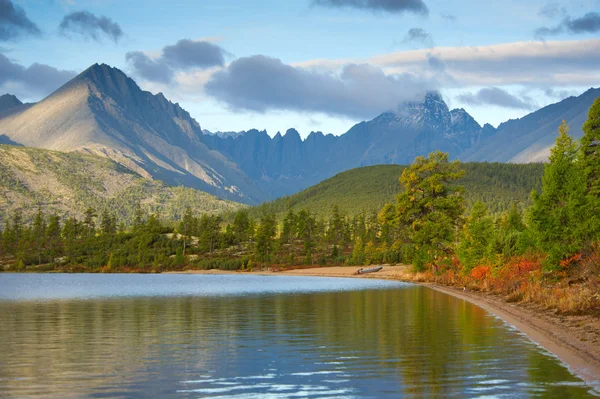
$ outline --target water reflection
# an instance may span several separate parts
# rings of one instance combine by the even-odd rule
[[[361,398],[396,397],[463,397],[494,396],[585,397],[590,395],[586,386],[553,358],[525,339],[521,335],[481,309],[458,299],[421,287],[404,287],[332,292],[321,292],[212,297],[208,296],[113,298],[42,302],[0,301],[0,395],[19,397],[163,397],[184,398],[225,397],[229,398],[354,397]],[[294,278],[295,284],[302,287],[302,278]]]

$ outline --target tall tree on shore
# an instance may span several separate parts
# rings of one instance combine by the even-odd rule
[[[463,177],[465,172],[461,169],[458,161],[449,162],[447,153],[437,151],[432,153],[426,158],[422,156],[417,157],[412,165],[405,169],[401,175],[400,182],[404,189],[397,199],[397,214],[399,226],[408,240],[407,244],[411,249],[410,257],[416,269],[421,269],[427,264],[431,264],[435,267],[439,261],[448,256],[454,244],[460,218],[464,211],[464,200],[462,196],[463,187],[457,187],[452,184]]]
[[[587,120],[583,126],[584,135],[581,140],[580,153],[582,168],[585,175],[587,192],[587,200],[586,213],[588,217],[586,221],[589,240],[596,240],[600,239],[600,97],[595,100],[589,111]]]
[[[588,193],[600,198],[600,97],[595,100],[589,111],[587,120],[583,126],[584,135],[581,140],[582,160],[584,171],[586,175]]]
[[[555,146],[551,150],[549,163],[545,165],[541,193],[532,192],[533,204],[529,214],[529,223],[534,233],[540,249],[547,253],[546,267],[550,269],[556,268],[562,259],[578,251],[582,248],[587,223],[585,221],[585,195],[586,187],[585,176],[580,165],[577,161],[578,151],[577,143],[568,134],[569,128],[564,120],[560,127]]]

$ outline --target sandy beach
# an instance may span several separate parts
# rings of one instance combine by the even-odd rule
[[[417,283],[470,302],[490,312],[524,333],[533,341],[555,355],[570,368],[572,372],[579,376],[600,392],[600,319],[593,316],[565,316],[528,304],[507,303],[503,298],[490,294],[425,283]],[[185,274],[241,274],[309,276],[332,277],[389,279],[412,282],[409,275],[407,266],[385,266],[380,272],[361,275],[356,275],[357,267],[327,267],[299,269],[277,272],[267,271],[245,272],[230,272],[218,270],[175,272]]]

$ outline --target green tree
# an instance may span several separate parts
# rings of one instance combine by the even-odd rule
[[[329,222],[328,231],[328,236],[330,243],[339,245],[343,245],[346,240],[345,233],[346,229],[346,222],[344,216],[341,214],[338,206],[334,205],[332,208],[331,215]]]
[[[95,228],[95,223],[94,219],[97,217],[97,214],[93,207],[88,207],[84,213],[84,220],[83,222],[86,227],[88,240],[91,236]]]
[[[555,145],[551,150],[549,162],[545,167],[542,183],[542,191],[539,195],[534,189],[532,193],[533,205],[530,210],[529,217],[529,223],[540,248],[548,254],[546,261],[546,267],[550,269],[556,268],[562,259],[580,250],[584,243],[584,237],[586,233],[585,196],[586,189],[585,176],[580,165],[577,161],[578,149],[577,145],[568,134],[569,128],[564,120],[559,128],[559,133]]]
[[[61,237],[61,227],[60,218],[56,213],[50,216],[46,233],[47,239],[47,249],[49,252],[50,259],[51,261],[59,255],[61,251],[62,242]]]
[[[295,239],[297,235],[297,217],[292,208],[290,208],[285,216],[283,220],[282,226],[282,230],[280,238],[281,243],[290,245],[290,251],[294,252],[293,251],[293,244]]]
[[[218,247],[221,240],[221,228],[222,218],[216,215],[212,216],[204,214],[201,219],[199,225],[200,234],[199,235],[199,246],[201,251],[211,253]]]
[[[299,212],[297,219],[297,231],[298,237],[302,240],[304,249],[304,253],[307,264],[312,264],[312,257],[313,251],[316,245],[317,224],[315,219],[307,210],[303,210]]]
[[[42,265],[42,258],[43,248],[46,241],[46,223],[44,215],[40,207],[34,219],[32,233],[33,242],[35,243],[35,249],[38,260],[38,265]]]
[[[491,255],[493,251],[494,225],[492,218],[488,214],[487,206],[478,200],[473,206],[461,231],[459,244],[457,248],[457,254],[466,271],[469,271],[481,261],[485,259]]]
[[[102,234],[107,235],[112,235],[116,234],[117,230],[117,224],[115,216],[114,218],[106,209],[102,212],[100,224],[100,228],[102,232]]]
[[[249,240],[251,227],[251,223],[248,212],[247,210],[241,210],[236,212],[233,223],[233,227],[234,241],[236,245],[244,244]]]
[[[195,223],[191,207],[187,207],[185,211],[179,226],[178,231],[181,235],[183,240],[183,244],[182,253],[185,258],[186,253],[187,244],[194,229],[194,225]]]
[[[266,262],[270,260],[271,255],[274,250],[274,240],[277,233],[277,225],[273,214],[267,213],[261,217],[260,222],[257,228],[255,240],[256,240],[255,247],[256,257],[259,262]]]
[[[585,212],[587,215],[585,227],[587,234],[587,239],[591,241],[595,241],[600,239],[600,97],[595,100],[589,111],[587,120],[583,126],[584,135],[581,140],[580,152],[580,156],[583,172],[585,176],[587,190],[586,195],[586,208]]]
[[[413,164],[403,171],[400,181],[405,190],[397,197],[397,214],[399,226],[404,233],[412,250],[411,258],[416,269],[422,269],[425,264],[431,263],[435,266],[437,262],[448,255],[455,243],[455,238],[460,218],[464,210],[464,200],[462,196],[462,187],[456,187],[452,184],[463,177],[464,173],[458,161],[449,162],[447,153],[437,151],[432,153],[426,158],[422,156],[416,158]]]
[[[183,254],[182,247],[178,247],[176,251],[175,258],[174,256],[173,262],[173,266],[177,267],[181,267],[184,266],[185,262],[185,257]]]
[[[380,240],[390,247],[397,238],[395,233],[397,229],[396,228],[397,223],[396,216],[396,209],[392,203],[386,203],[378,214],[378,221],[381,229]]]
[[[600,198],[600,97],[598,97],[593,104],[589,111],[587,120],[582,127],[584,134],[581,140],[581,151],[583,168],[585,173],[588,193],[592,195],[596,198]]]

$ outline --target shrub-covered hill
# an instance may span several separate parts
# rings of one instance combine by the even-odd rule
[[[71,216],[82,217],[84,211],[90,206],[100,213],[106,208],[126,224],[131,222],[138,203],[148,212],[158,213],[166,220],[178,220],[188,205],[197,213],[218,213],[234,211],[245,205],[222,200],[204,192],[189,188],[168,186],[161,182],[145,179],[128,169],[106,158],[76,153],[67,153],[23,147],[0,145],[0,223],[4,223],[5,215],[10,214],[17,209],[21,209],[26,219],[30,218],[40,207],[47,214],[55,212],[61,216]]]
[[[296,211],[305,209],[318,216],[329,217],[333,205],[337,205],[343,213],[352,216],[362,212],[370,212],[380,209],[387,202],[393,202],[400,189],[399,178],[405,166],[397,165],[378,165],[354,169],[340,173],[331,178],[294,195],[283,197],[251,209],[251,214],[258,217],[263,211],[275,213],[280,216],[290,208]],[[492,213],[499,213],[509,208],[515,201],[522,210],[530,204],[530,194],[533,189],[540,190],[544,164],[468,163],[461,164],[466,173],[460,184],[464,186],[467,203],[471,205],[478,200],[484,201]]]

